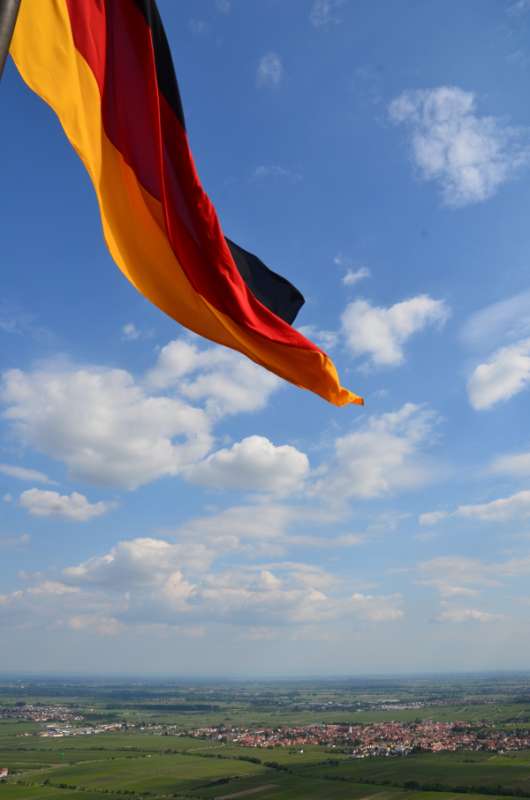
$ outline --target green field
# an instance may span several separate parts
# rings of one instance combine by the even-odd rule
[[[82,800],[114,800],[120,800],[120,795],[104,794],[98,793],[61,790],[54,787],[11,784],[5,784],[0,786],[0,797],[4,800]]]
[[[408,722],[424,719],[477,723],[478,731],[486,730],[485,720],[499,728],[530,729],[530,677],[507,677],[503,679],[368,681],[359,686],[353,682],[201,685],[181,686],[177,684],[74,684],[59,682],[0,686],[1,703],[10,715],[28,703],[60,706],[64,717],[64,707],[86,721],[134,721],[137,727],[129,732],[47,738],[38,736],[44,725],[20,720],[0,719],[0,767],[9,767],[9,780],[0,783],[0,800],[246,800],[474,800],[530,798],[530,751],[497,756],[488,753],[420,754],[401,757],[354,759],[349,753],[314,745],[292,748],[250,748],[188,736],[189,731],[207,725],[258,728],[305,725],[323,722],[371,723],[389,720]],[[411,704],[419,702],[419,707],[382,709],[388,703]]]
[[[304,748],[304,752],[286,749],[251,749],[219,744],[182,736],[157,736],[145,734],[111,734],[63,739],[47,739],[23,736],[15,724],[9,737],[9,725],[3,724],[0,742],[0,765],[9,767],[12,773],[8,782],[0,785],[0,800],[116,800],[120,797],[162,799],[169,798],[209,800],[255,797],[265,800],[427,800],[462,800],[463,791],[468,800],[517,795],[530,797],[530,752],[502,756],[474,753],[416,755],[405,758],[381,758],[354,760],[342,754],[333,754],[316,746]]]
[[[336,767],[319,767],[318,771],[307,768],[307,774],[312,773],[316,777],[340,777],[356,782],[363,782],[379,785],[406,786],[414,783],[418,789],[431,789],[464,791],[471,789],[480,792],[485,790],[506,794],[522,794],[530,797],[530,753],[521,753],[507,756],[472,753],[442,754],[417,755],[404,758],[379,758],[358,760],[343,762]]]

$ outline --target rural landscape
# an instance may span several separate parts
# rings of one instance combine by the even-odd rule
[[[483,676],[468,676],[261,682],[211,682],[47,679],[5,680],[0,684],[0,792],[2,800],[113,800],[120,798],[223,800],[250,797],[277,800],[324,798],[331,800],[450,800],[465,794],[474,797],[530,797],[530,676]]]
[[[530,0],[0,0],[0,234],[0,800],[530,800]]]

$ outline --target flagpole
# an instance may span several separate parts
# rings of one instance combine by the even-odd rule
[[[8,53],[20,5],[21,0],[0,0],[0,80],[1,78]]]

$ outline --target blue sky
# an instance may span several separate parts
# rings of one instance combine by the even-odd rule
[[[526,667],[530,653],[530,437],[527,411],[530,382],[530,293],[527,209],[530,202],[529,1],[471,0],[463,4],[304,0],[160,0],[159,5],[173,53],[198,170],[228,234],[296,283],[307,299],[296,323],[330,351],[346,386],[366,397],[366,406],[338,409],[277,379],[236,355],[191,336],[151,306],[123,279],[104,247],[92,186],[49,110],[27,90],[9,63],[0,89],[2,174],[2,287],[0,297],[0,623],[10,643],[0,669],[234,675],[305,675]]]

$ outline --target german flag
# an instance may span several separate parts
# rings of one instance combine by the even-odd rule
[[[113,259],[139,292],[182,325],[204,337],[234,349],[292,383],[315,392],[336,405],[362,403],[362,399],[341,387],[335,367],[327,355],[290,325],[304,299],[290,283],[267,268],[259,259],[225,238],[214,208],[199,181],[188,141],[181,101],[168,44],[154,0],[23,0],[10,50],[22,78],[56,113],[69,140],[86,167],[97,193],[105,239]]]

